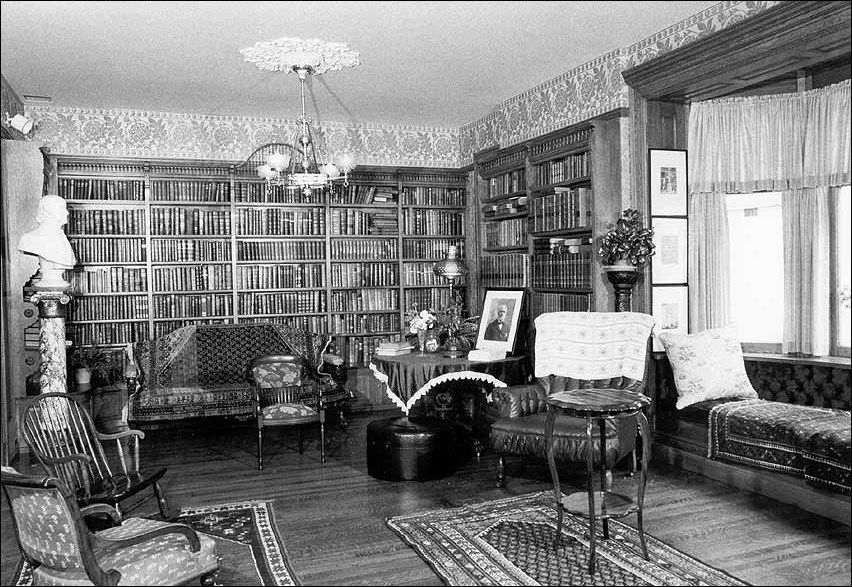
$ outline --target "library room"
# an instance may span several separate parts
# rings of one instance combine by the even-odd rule
[[[852,308],[852,1],[429,2],[79,2],[0,0],[0,248],[0,486],[0,585],[852,585]]]

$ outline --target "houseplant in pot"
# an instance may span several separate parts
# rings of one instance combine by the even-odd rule
[[[75,380],[78,385],[101,385],[109,383],[114,379],[114,373],[116,366],[111,356],[96,344],[77,348],[71,353],[69,360],[69,366],[74,372]]]
[[[630,311],[630,300],[633,286],[638,279],[639,269],[645,266],[654,254],[653,229],[643,227],[639,211],[629,208],[623,211],[621,217],[600,239],[598,253],[609,280],[616,290],[616,311]]]

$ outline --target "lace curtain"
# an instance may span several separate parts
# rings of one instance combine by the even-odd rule
[[[691,104],[689,116],[689,175],[691,192],[720,193],[749,193],[757,191],[781,191],[812,187],[850,184],[852,151],[850,147],[850,107],[850,79],[840,83],[816,90],[778,95],[713,100]]]

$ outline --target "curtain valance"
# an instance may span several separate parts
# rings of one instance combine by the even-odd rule
[[[689,116],[689,175],[691,192],[742,193],[769,190],[776,191],[850,183],[851,136],[852,118],[850,98],[850,79],[832,86],[804,92],[765,96],[721,99],[692,103]]]

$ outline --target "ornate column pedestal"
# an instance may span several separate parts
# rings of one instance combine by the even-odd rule
[[[616,295],[616,306],[615,311],[620,312],[627,312],[631,311],[632,290],[638,279],[640,274],[636,266],[629,265],[604,266],[608,279],[613,285]]]
[[[65,323],[66,307],[71,300],[71,296],[66,289],[34,286],[29,282],[23,287],[23,301],[36,305],[39,311],[40,329],[39,344],[40,366],[40,382],[41,392],[67,392],[66,336]]]

